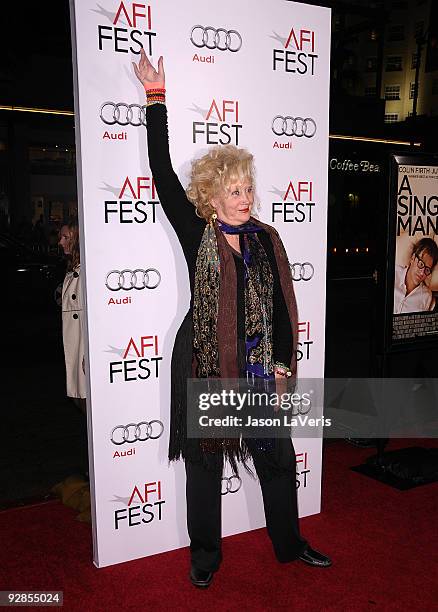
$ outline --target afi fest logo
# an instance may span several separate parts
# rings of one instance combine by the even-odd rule
[[[114,383],[140,381],[159,378],[159,364],[163,357],[159,356],[158,339],[157,335],[140,336],[136,341],[132,336],[125,349],[118,349],[112,346],[107,352],[116,353],[123,359],[109,362],[109,383]]]
[[[135,485],[128,497],[124,497],[115,495],[111,501],[125,506],[114,511],[114,529],[129,528],[143,525],[147,525],[155,521],[161,521],[163,513],[162,507],[164,504],[162,483],[159,480],[145,483],[139,486]]]
[[[286,223],[290,223],[294,222],[301,223],[305,222],[312,223],[312,211],[315,205],[313,198],[313,181],[301,180],[292,181],[292,179],[285,190],[279,189],[273,187],[271,191],[279,199],[271,204],[271,222],[275,223],[279,221]]]
[[[308,475],[310,472],[308,457],[308,451],[296,454],[296,488],[298,489],[301,487],[306,488],[308,484]]]
[[[155,184],[153,178],[148,176],[138,177],[131,177],[127,176],[123,183],[121,189],[111,187],[107,185],[102,189],[112,192],[117,198],[104,201],[104,218],[105,224],[128,224],[156,223],[156,208],[159,204],[156,194]],[[146,194],[150,195],[150,199],[146,199]]]
[[[314,75],[318,56],[315,52],[316,46],[316,40],[315,31],[308,29],[300,29],[292,27],[287,37],[285,38],[275,33],[270,37],[281,44],[281,48],[273,48],[273,70],[302,75]]]
[[[310,321],[304,321],[298,323],[298,330],[297,355],[297,361],[306,360],[306,361],[310,360],[311,348],[314,342],[311,338],[311,326]]]
[[[211,26],[195,25],[190,32],[190,40],[193,45],[204,52],[209,53],[212,51],[237,53],[242,46],[242,38],[240,34],[237,30],[221,28],[215,28]],[[215,62],[215,54],[205,55],[199,53],[195,53],[192,59],[193,62],[212,64]]]
[[[194,104],[190,110],[201,115],[203,121],[194,121],[192,129],[193,137],[193,144],[210,145],[223,145],[230,144],[239,145],[239,132],[243,127],[239,120],[239,103],[237,100],[213,99],[207,109],[203,109]]]
[[[143,47],[148,55],[153,55],[153,40],[156,35],[152,30],[152,14],[150,5],[137,3],[121,2],[117,7],[114,15],[108,11],[97,5],[100,10],[94,10],[99,13],[109,21],[111,25],[98,25],[97,29],[98,39],[98,47],[100,51],[109,50],[119,53],[130,53],[138,55]]]

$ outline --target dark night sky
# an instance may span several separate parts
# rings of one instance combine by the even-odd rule
[[[15,9],[9,8],[6,12],[2,11],[2,34],[0,44],[0,104],[41,106],[53,108],[73,108],[69,4],[68,0],[50,0],[43,2],[17,4]],[[3,24],[9,24],[6,29]]]
[[[70,29],[69,6],[68,0],[48,0],[41,2],[27,2],[22,5],[18,3],[13,15],[14,29],[9,31],[9,35],[15,36],[13,31],[19,31],[21,35],[19,41],[18,37],[14,37],[15,43],[12,49],[15,55],[25,56],[28,51],[48,55],[70,57]],[[29,41],[29,49],[20,42],[24,39]]]

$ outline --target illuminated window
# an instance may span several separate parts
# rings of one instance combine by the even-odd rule
[[[384,117],[384,122],[387,123],[393,123],[398,122],[398,114],[394,113],[389,113],[391,114],[385,114]]]
[[[410,83],[410,93],[409,98],[412,99],[415,97],[415,81],[414,83]],[[418,85],[419,87],[419,84]]]
[[[385,89],[385,99],[388,100],[399,100],[400,98],[400,85],[395,85],[391,86],[386,86]]]
[[[402,69],[402,57],[400,56],[388,56],[386,59],[386,71],[401,71]]]
[[[359,199],[359,194],[355,193],[350,193],[347,195],[350,206],[353,208],[357,207],[359,205],[360,197]]]

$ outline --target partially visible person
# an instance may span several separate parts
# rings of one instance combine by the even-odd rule
[[[86,393],[84,359],[84,341],[82,325],[82,308],[80,270],[79,232],[77,218],[72,218],[69,222],[61,227],[59,234],[59,245],[62,249],[67,259],[67,270],[62,289],[62,319],[63,337],[66,371],[66,393],[80,410],[82,414],[80,421],[80,442],[78,472],[70,475],[52,488],[52,492],[65,504],[79,512],[77,520],[91,522],[88,462],[88,449],[86,407]]]
[[[426,278],[431,275],[438,260],[438,246],[433,239],[426,237],[419,240],[415,245],[408,267],[397,265],[395,267],[394,300],[394,305],[393,314],[400,314],[416,312],[433,311],[435,304],[435,299],[431,290],[425,283]]]
[[[85,413],[86,409],[86,392],[84,362],[84,343],[82,325],[82,305],[80,271],[79,231],[77,219],[71,219],[68,224],[61,226],[59,244],[68,260],[67,271],[63,284],[62,293],[62,317],[63,339],[66,369],[67,396],[72,398],[78,407]]]

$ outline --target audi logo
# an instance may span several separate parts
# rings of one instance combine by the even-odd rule
[[[272,122],[272,131],[278,136],[284,135],[289,136],[303,137],[310,138],[314,136],[317,130],[316,122],[310,117],[305,118],[299,117],[283,116],[277,115]]]
[[[235,475],[229,477],[223,477],[221,487],[221,495],[225,495],[229,493],[236,493],[241,488],[242,482],[239,476]]]
[[[161,275],[157,269],[150,268],[145,270],[141,269],[137,269],[133,270],[125,269],[121,271],[113,270],[108,273],[105,280],[106,287],[111,291],[117,291],[122,290],[129,291],[133,289],[139,290],[148,289],[154,289],[161,283]]]
[[[164,426],[162,422],[158,420],[153,420],[149,422],[144,421],[137,424],[133,423],[130,423],[126,425],[117,425],[111,432],[111,442],[116,445],[122,445],[125,443],[133,443],[139,441],[145,441],[149,439],[158,439],[163,434]]]
[[[291,271],[293,280],[298,281],[302,280],[304,281],[308,281],[312,279],[314,275],[314,266],[309,262],[305,262],[303,263],[294,263],[290,264]]]
[[[117,124],[123,126],[130,125],[136,127],[143,125],[146,125],[146,105],[132,104],[128,104],[123,102],[117,103],[107,101],[102,104],[100,111],[100,117],[103,122],[108,125],[113,125]]]
[[[205,27],[201,25],[196,25],[191,29],[190,39],[193,45],[199,48],[205,47],[210,50],[215,49],[222,51],[228,50],[232,52],[236,52],[239,51],[242,45],[242,36],[235,30],[226,30],[222,28],[216,29],[210,26]]]

